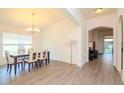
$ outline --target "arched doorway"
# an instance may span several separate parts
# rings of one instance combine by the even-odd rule
[[[112,58],[113,50],[113,46],[114,48],[113,43],[113,28],[109,27],[104,27],[100,26],[102,27],[97,27],[90,30],[88,36],[89,34],[89,45],[88,43],[89,47],[89,60],[92,60],[96,58],[93,58],[91,53],[91,50],[95,51],[93,52],[92,53],[95,53],[92,55],[97,55],[99,58],[99,55],[103,55],[103,53],[106,57],[110,58],[110,55]]]

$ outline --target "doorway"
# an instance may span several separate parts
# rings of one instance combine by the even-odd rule
[[[104,54],[113,54],[113,36],[105,36],[104,39]]]
[[[104,58],[109,58],[111,55],[111,60],[113,60],[113,54],[112,56],[114,48],[113,43],[114,45],[113,32],[113,28],[105,27],[99,27],[95,28],[89,31],[89,50],[91,49],[95,50],[96,52],[97,50],[98,56],[97,58],[99,58],[99,57],[104,55]],[[90,50],[89,52],[89,59],[90,57],[90,53],[91,55]]]

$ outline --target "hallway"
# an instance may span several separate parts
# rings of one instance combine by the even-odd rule
[[[81,84],[79,85],[86,84],[122,84],[122,82],[119,74],[116,69],[112,66],[112,56],[109,54],[105,55],[102,55],[97,59],[91,62],[87,63],[81,68],[77,67],[74,65],[71,66],[71,65],[67,63],[54,61],[49,65],[47,67],[43,67],[37,70],[38,69],[31,69],[33,70],[29,73],[28,71],[22,72],[15,77],[14,75],[8,75],[10,74],[6,72],[6,67],[1,67],[0,70],[0,84],[35,84],[62,84],[66,85],[70,84]],[[3,73],[5,74],[1,74],[1,72]],[[1,76],[2,75],[4,76]]]
[[[122,84],[122,82],[120,76],[115,67],[113,67],[112,62],[112,54],[103,54],[105,55],[100,55],[98,59],[94,59],[96,60],[90,62],[90,63],[85,64],[86,69],[88,70],[87,73],[90,72],[90,76],[89,77],[91,78],[89,78],[87,83],[90,84]],[[88,78],[87,76],[86,78]]]

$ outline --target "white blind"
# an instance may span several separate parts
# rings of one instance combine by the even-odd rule
[[[20,49],[25,49],[27,52],[28,48],[32,48],[32,36],[27,35],[23,35],[12,33],[5,32],[2,34],[2,38],[3,50],[3,56],[5,54],[5,50],[7,50],[11,53],[13,54],[17,54],[19,48]]]
[[[13,33],[8,33],[4,32],[3,35],[3,44],[32,44],[32,36],[22,35],[17,34]]]

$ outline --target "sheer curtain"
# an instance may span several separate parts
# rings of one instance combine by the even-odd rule
[[[28,48],[32,48],[32,36],[26,35],[22,35],[13,33],[3,32],[2,37],[3,51],[3,56],[5,54],[5,50],[7,50],[11,53],[13,54],[17,54],[18,53],[18,49],[25,49],[27,52]]]

